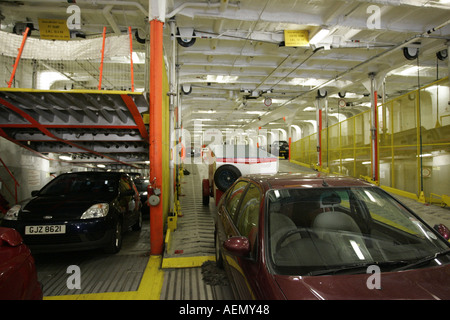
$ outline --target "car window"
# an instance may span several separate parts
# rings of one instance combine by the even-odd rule
[[[40,192],[41,195],[50,195],[73,194],[83,194],[90,193],[88,194],[107,193],[114,192],[116,189],[116,183],[110,175],[97,175],[75,174],[68,174],[59,176],[46,185]]]
[[[226,208],[228,212],[228,213],[233,221],[235,220],[234,218],[242,196],[248,183],[245,181],[239,181],[233,188],[229,193],[227,199],[226,204]]]
[[[269,256],[278,272],[286,274],[305,274],[348,267],[354,265],[386,264],[386,271],[408,262],[415,261],[431,256],[448,248],[448,244],[437,237],[431,229],[421,222],[401,205],[379,188],[369,187],[329,188],[314,188],[270,190],[267,194],[268,201],[266,212],[268,219],[267,227]]]
[[[248,238],[250,242],[252,250],[255,248],[256,238],[258,227],[260,206],[261,204],[261,193],[259,188],[254,184],[250,183],[249,187],[242,200],[242,204],[241,206],[235,223],[240,234]]]

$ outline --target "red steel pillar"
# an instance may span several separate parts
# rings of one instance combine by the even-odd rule
[[[150,74],[149,89],[150,93],[149,116],[149,125],[150,129],[149,142],[150,172],[150,181],[154,189],[158,189],[161,191],[159,204],[150,207],[150,229],[151,255],[161,255],[163,252],[164,237],[163,232],[163,197],[165,196],[162,191],[163,177],[162,162],[163,148],[162,140],[163,138],[163,81],[163,30],[164,22],[156,16],[150,21]],[[159,5],[157,2],[150,0],[150,6],[151,10]]]

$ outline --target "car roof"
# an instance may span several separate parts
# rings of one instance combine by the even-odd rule
[[[107,175],[114,176],[127,175],[127,173],[121,172],[114,172],[96,171],[81,171],[79,172],[69,172],[61,174],[60,176],[63,175],[84,175],[88,176],[99,175],[103,175],[103,176]]]
[[[312,188],[335,187],[369,187],[374,185],[362,180],[351,177],[333,174],[326,174],[318,172],[316,173],[287,173],[265,174],[256,174],[243,176],[254,181],[265,187],[265,189],[299,188]]]

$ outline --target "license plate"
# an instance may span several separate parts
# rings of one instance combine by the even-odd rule
[[[28,235],[33,235],[52,234],[64,234],[66,231],[66,226],[64,225],[38,225],[36,226],[26,226],[25,229],[25,234]]]

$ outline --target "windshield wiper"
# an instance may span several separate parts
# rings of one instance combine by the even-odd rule
[[[335,274],[343,272],[353,271],[357,271],[366,273],[369,266],[375,265],[381,268],[385,267],[389,267],[407,264],[409,262],[402,260],[397,261],[393,261],[375,262],[360,263],[360,264],[345,265],[341,267],[330,269],[323,269],[309,272],[307,275],[310,276],[314,276],[330,274]]]
[[[428,263],[440,256],[446,255],[450,253],[450,250],[444,250],[446,251],[439,252],[435,254],[428,256],[425,257],[414,262],[393,270],[391,271],[400,271],[416,267],[426,263]]]

